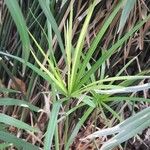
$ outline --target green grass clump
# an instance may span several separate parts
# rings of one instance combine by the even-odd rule
[[[92,18],[96,14],[94,12],[101,2],[95,0],[85,4],[89,7],[84,11],[85,16],[79,16],[84,18],[80,23],[81,25],[79,34],[74,35],[74,18],[75,14],[74,9],[75,1],[62,1],[58,7],[59,11],[64,15],[64,18],[59,18],[53,7],[58,5],[55,0],[51,1],[47,0],[39,0],[32,3],[28,2],[26,5],[30,8],[25,20],[23,17],[23,5],[19,5],[16,0],[6,0],[5,3],[12,18],[17,28],[17,34],[19,33],[18,45],[21,46],[16,48],[17,52],[13,53],[9,52],[1,41],[3,51],[0,51],[1,60],[1,66],[14,82],[18,90],[4,88],[0,88],[1,91],[7,94],[6,98],[0,98],[0,105],[26,107],[21,110],[20,121],[5,114],[0,114],[0,122],[14,126],[17,128],[26,130],[30,136],[37,137],[39,144],[32,142],[37,145],[34,146],[28,142],[14,136],[6,131],[0,131],[0,139],[5,142],[7,148],[10,144],[14,146],[25,149],[42,149],[46,150],[53,149],[57,150],[62,149],[68,150],[73,143],[84,123],[88,120],[95,110],[101,112],[106,120],[110,118],[105,115],[105,111],[111,113],[112,117],[119,125],[90,134],[86,139],[93,139],[96,137],[119,133],[104,144],[101,149],[106,150],[111,149],[127,140],[149,126],[150,121],[147,121],[149,117],[150,109],[148,108],[125,120],[120,115],[117,110],[113,110],[112,105],[120,105],[125,101],[131,105],[140,101],[149,103],[149,98],[138,98],[130,94],[149,89],[150,85],[149,83],[138,85],[141,80],[150,79],[149,70],[138,73],[134,75],[122,75],[127,68],[135,61],[137,57],[132,59],[116,74],[112,77],[107,74],[107,64],[113,56],[119,54],[121,50],[129,39],[142,28],[145,23],[150,20],[150,15],[148,15],[142,20],[137,23],[126,32],[122,32],[127,22],[127,19],[134,6],[137,1],[129,2],[119,1],[113,8],[111,12],[104,21],[94,37],[90,41],[89,45],[86,47],[86,40]],[[114,20],[121,15],[121,18],[116,30],[121,35],[113,33],[118,37],[112,43],[108,45],[106,49],[101,48],[99,49],[99,45],[103,45],[103,40],[110,30],[111,25],[114,24]],[[15,95],[11,93],[18,93],[19,89],[18,84],[15,80],[14,76],[18,73],[24,78],[28,77],[28,88],[24,94],[21,90],[23,100],[19,100],[15,98],[8,98]],[[37,130],[38,124],[38,113],[42,114],[46,113],[48,118],[48,122],[43,131]],[[14,67],[11,72],[9,68],[4,62],[7,57],[12,61]],[[31,116],[31,110],[34,117],[30,120],[32,123],[32,127],[22,121],[27,121],[28,116]],[[43,95],[42,102],[45,107],[41,109],[35,106],[40,103],[39,95]],[[78,111],[82,112],[79,118],[74,121],[73,116]],[[100,55],[99,57],[95,57],[98,50]],[[42,134],[42,138],[39,140],[38,134]],[[36,22],[35,28],[35,32],[32,26]],[[43,91],[36,93],[42,87]],[[33,98],[34,91],[37,95]],[[79,1],[78,6],[83,5]],[[119,13],[123,8],[122,14]],[[19,66],[19,72],[17,66]]]

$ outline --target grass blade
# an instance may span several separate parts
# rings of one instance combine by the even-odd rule
[[[16,105],[14,106],[19,106],[23,107],[28,108],[33,111],[38,112],[44,111],[43,110],[33,105],[26,101],[16,99],[10,98],[0,98],[0,104],[1,106],[6,105],[7,106],[11,106]]]
[[[67,92],[66,91],[64,92],[65,89],[62,89],[62,87],[60,87],[60,84],[50,72],[42,65],[43,69],[44,67],[46,72],[43,72],[43,71],[32,64],[28,62],[26,63],[25,60],[20,58],[16,56],[10,55],[12,54],[5,53],[0,51],[0,54],[6,56],[10,57],[11,58],[15,59],[24,64],[25,64],[25,62],[27,66],[35,72],[40,76],[51,84],[53,82],[54,84],[54,81],[57,87],[60,91],[61,93],[66,94]],[[40,66],[41,64],[34,54],[32,53],[35,57],[36,61],[39,62]],[[46,74],[47,73],[49,74]]]
[[[102,65],[104,61],[105,61],[109,58],[116,52],[117,52],[118,48],[122,46],[122,45],[129,37],[133,35],[133,33],[140,29],[141,26],[150,19],[150,15],[148,16],[146,16],[148,17],[139,23],[132,29],[127,33],[119,40],[106,52],[102,55],[92,67],[80,81],[80,83],[78,83],[78,88],[82,86],[86,81],[88,81],[92,73],[93,74],[98,68],[98,67]]]
[[[150,114],[150,108],[148,108],[144,110],[139,113],[138,113],[135,115],[137,119],[135,121],[134,117],[130,117],[130,122],[131,121],[130,123],[126,123],[129,122],[129,120],[128,119],[124,121],[124,124],[126,124],[122,127],[120,124],[120,132],[115,136],[111,139],[106,142],[101,148],[103,150],[108,150],[112,149],[116,146],[124,142],[125,141],[126,141],[138,133],[142,131],[149,126],[150,126],[150,122],[149,118]],[[141,112],[145,112],[142,115],[141,117]]]
[[[71,56],[72,46],[72,26],[73,22],[72,24],[73,20],[73,1],[71,0],[70,9],[69,26],[67,23],[66,38],[65,37],[66,41],[66,44],[65,42],[66,46],[66,54],[67,60],[68,74],[68,90],[71,91],[70,84],[71,77],[70,79],[71,71],[71,58],[72,54]]]
[[[107,99],[105,100],[108,101],[127,101],[140,102],[146,102],[150,103],[150,99],[137,97],[122,97],[124,96],[120,97],[119,96],[115,97],[110,97]]]
[[[75,84],[76,77],[78,68],[79,68],[80,59],[81,55],[84,42],[85,37],[87,32],[87,27],[88,29],[89,22],[91,18],[93,11],[95,7],[95,3],[97,1],[94,1],[94,3],[89,7],[87,16],[83,25],[79,38],[77,42],[77,43],[74,54],[72,68],[71,76],[70,85],[70,92],[72,91],[73,87]]]
[[[36,56],[36,53],[35,55],[31,49],[31,52],[35,60],[42,70],[50,77],[53,81],[63,92],[67,94],[67,91],[62,81],[60,81],[57,79],[55,77],[44,65],[40,62]]]
[[[10,143],[3,143],[1,144],[0,145],[0,149],[3,150],[7,149],[9,147],[13,145]]]
[[[40,46],[36,40],[29,31],[29,34],[36,45],[37,47],[40,51],[44,57],[45,59],[49,64],[51,70],[57,79],[57,81],[58,79],[60,83],[65,90],[65,86],[62,78],[57,66],[55,67],[53,63],[48,57],[49,56],[45,54],[43,50]],[[37,60],[37,56],[35,59]],[[31,53],[33,54],[32,50]],[[34,57],[36,56],[34,55],[33,55]],[[39,64],[38,61],[37,63]],[[42,66],[41,68],[43,68]]]
[[[107,90],[95,90],[96,93],[103,94],[110,94],[125,93],[130,93],[137,92],[149,89],[150,87],[150,83],[146,83],[146,84],[134,86],[127,87],[115,89]]]
[[[44,150],[50,150],[51,148],[53,138],[57,124],[57,119],[61,104],[60,102],[57,102],[53,104],[53,106],[52,111],[50,115],[50,119],[48,124],[47,131],[45,137],[44,146]]]
[[[124,27],[128,17],[129,17],[129,15],[134,6],[136,2],[136,0],[126,0],[125,5],[122,12],[120,21],[119,26],[118,32]]]
[[[87,53],[85,58],[79,71],[77,81],[82,77],[85,71],[85,67],[86,69],[87,64],[91,58],[92,56],[92,55],[96,49],[99,43],[107,30],[113,20],[120,9],[121,7],[122,2],[120,2],[112,13],[107,19],[101,29],[98,33],[95,39],[93,40],[91,45]]]
[[[0,113],[0,122],[10,125],[14,126],[21,129],[28,130],[34,132],[38,132],[40,131],[36,128],[32,127],[25,123],[21,121],[7,115]]]
[[[16,136],[13,135],[2,131],[0,131],[0,139],[3,141],[7,142],[12,143],[19,149],[24,148],[26,150],[39,150],[39,148],[21,139],[16,137]]]
[[[51,22],[51,27],[52,27],[57,37],[59,45],[61,49],[63,55],[66,61],[64,46],[63,45],[63,43],[60,32],[58,28],[58,26],[51,12],[49,7],[46,5],[46,1],[42,0],[38,0],[41,7],[45,15],[49,21],[50,24]]]
[[[23,45],[22,57],[25,61],[26,63],[28,60],[30,52],[29,48],[30,44],[29,36],[27,32],[27,29],[25,21],[23,18],[23,16],[18,3],[16,0],[5,0],[5,2],[8,8],[15,23],[17,27],[18,31],[20,35],[21,40]],[[23,75],[25,72],[25,67],[26,65],[24,63]]]
[[[15,90],[11,89],[3,88],[0,87],[0,92],[5,93],[20,93],[20,91]]]
[[[85,121],[94,109],[95,108],[92,107],[88,108],[88,109],[84,114],[80,120],[77,124],[70,137],[68,140],[68,141],[65,147],[65,150],[69,150],[69,148],[72,143],[74,139],[78,133],[79,130]]]

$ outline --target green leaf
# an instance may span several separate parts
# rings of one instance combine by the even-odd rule
[[[90,70],[86,72],[84,77],[78,82],[78,86],[77,88],[81,87],[86,82],[88,81],[92,73],[93,74],[98,68],[98,67],[102,65],[103,63],[104,62],[109,58],[116,52],[117,52],[118,48],[122,46],[125,41],[131,36],[133,35],[133,33],[140,29],[141,26],[150,19],[150,15],[148,16],[146,16],[148,17],[139,23],[132,29],[127,33],[113,45],[112,46],[112,47],[101,56],[91,68]]]
[[[101,101],[102,106],[106,108],[113,116],[121,122],[122,120],[122,119],[119,115],[119,114],[106,104],[102,102]]]
[[[137,59],[137,56],[132,59],[127,63],[125,65],[115,76],[115,77],[119,77],[125,70],[131,63]],[[113,84],[113,82],[113,81],[109,83],[112,84]]]
[[[92,87],[96,85],[98,85],[102,86],[104,84],[102,83],[113,81],[113,82],[116,81],[121,81],[121,80],[126,81],[130,81],[134,80],[132,81],[146,79],[150,79],[150,76],[136,75],[132,76],[119,76],[111,77],[104,79],[99,80],[91,83],[86,86],[84,86],[84,90],[86,88]],[[120,88],[122,86],[125,86],[120,84],[119,83]],[[112,86],[111,84],[110,86]]]
[[[120,2],[116,7],[109,17],[108,17],[104,23],[104,24],[98,33],[95,38],[92,42],[90,47],[86,54],[83,62],[80,69],[78,74],[77,81],[79,81],[80,80],[82,76],[84,76],[86,65],[87,67],[87,64],[91,58],[92,56],[92,55],[96,49],[98,45],[105,33],[109,27],[111,23],[120,9],[121,7],[122,2]]]
[[[0,140],[7,142],[12,143],[19,149],[24,148],[24,150],[39,150],[39,148],[21,139],[16,137],[16,136],[13,135],[6,132],[0,131]]]
[[[16,0],[5,0],[5,2],[8,8],[15,23],[17,27],[18,31],[20,35],[20,36],[23,46],[22,58],[26,61],[24,62],[27,62],[29,57],[30,52],[29,48],[30,44],[29,36],[28,36],[26,24],[23,16],[18,3]],[[23,75],[25,72],[25,65],[26,67],[25,63],[23,69]]]
[[[18,128],[23,129],[29,131],[27,130],[34,132],[38,132],[40,131],[36,128],[32,127],[25,123],[21,121],[7,115],[0,113],[0,122],[13,126]]]
[[[9,147],[13,145],[10,143],[3,143],[1,144],[0,145],[0,150],[7,150],[5,149]]]
[[[10,98],[0,98],[0,105],[4,106],[3,105],[11,106],[16,105],[14,106],[19,106],[23,107],[28,108],[33,111],[38,112],[44,111],[43,110],[33,105],[26,101],[16,99]]]
[[[94,102],[92,100],[90,96],[84,95],[82,96],[84,96],[82,100],[83,102],[91,107],[95,108],[96,106]]]
[[[96,93],[103,94],[113,94],[126,93],[130,93],[137,92],[150,89],[150,83],[145,83],[147,84],[139,85],[135,86],[123,87],[116,89],[118,88],[107,90],[95,90]]]
[[[101,148],[103,150],[109,150],[115,148],[115,146],[116,146],[129,139],[142,131],[149,126],[150,126],[150,107],[147,108],[130,117],[124,121],[117,125],[113,127],[109,128],[94,132],[93,134],[87,136],[86,138],[82,139],[83,140],[87,139],[91,139],[102,136],[110,135],[118,133],[117,135],[116,135],[105,143],[104,144]]]
[[[129,15],[134,6],[136,2],[136,0],[126,0],[125,5],[122,12],[120,21],[119,26],[118,32],[124,27],[128,17],[129,17]]]
[[[51,74],[45,67],[46,72],[44,72],[40,69],[38,68],[34,65],[28,62],[27,61],[26,65],[40,76],[51,84],[51,83],[55,83],[55,84],[60,91],[64,94],[66,94],[66,91],[64,92],[65,89],[62,89],[62,87],[60,87],[60,83],[54,78],[53,74]],[[6,56],[10,57],[11,58],[15,59],[24,64],[25,64],[25,60],[20,58],[16,56],[10,55],[12,54],[5,53],[0,51],[0,54]],[[37,61],[41,64],[38,59]]]
[[[82,109],[80,108],[86,105],[87,104],[82,103],[72,108],[67,112],[66,111],[65,115],[60,118],[59,118],[57,122],[59,123],[60,122],[72,113],[76,111],[78,109]]]
[[[50,150],[51,148],[53,138],[57,124],[57,119],[59,111],[61,106],[61,102],[55,102],[53,105],[52,111],[50,115],[50,118],[47,129],[44,142],[44,150]]]
[[[73,87],[75,84],[76,77],[78,68],[79,68],[81,53],[82,55],[82,50],[84,42],[84,41],[87,31],[90,20],[95,7],[95,3],[97,1],[94,1],[94,3],[89,7],[87,16],[83,25],[81,32],[79,36],[79,39],[78,39],[74,54],[72,68],[71,76],[70,85],[70,92],[72,92],[73,88]]]
[[[62,78],[61,81],[55,78],[54,74],[51,73],[40,61],[41,60],[37,60],[39,59],[35,56],[37,55],[32,52],[34,51],[31,51],[32,54],[35,60],[42,70],[49,76],[60,89],[65,93],[67,93],[67,91],[64,84],[63,83]],[[57,76],[60,80],[59,76],[60,75]]]
[[[58,26],[52,13],[51,12],[50,8],[46,5],[46,1],[44,0],[38,0],[41,7],[45,15],[49,21],[50,24],[51,22],[51,27],[52,27],[57,37],[59,45],[61,49],[62,53],[64,56],[65,60],[66,60],[64,47],[61,36],[60,32],[58,28]]]
[[[80,117],[80,120],[77,124],[72,133],[68,140],[68,141],[65,147],[65,150],[69,150],[69,148],[72,143],[74,139],[78,133],[81,127],[88,117],[92,112],[94,109],[95,108],[92,107],[88,108],[88,109],[84,114],[82,117],[81,119]]]
[[[71,58],[72,54],[71,56],[72,48],[72,34],[73,30],[72,32],[73,28],[72,30],[73,26],[72,28],[73,20],[73,1],[71,0],[70,8],[70,12],[69,23],[67,25],[65,40],[66,50],[65,48],[66,52],[67,62],[68,76],[68,89],[70,92],[70,83],[71,77],[70,79],[71,71]]]
[[[120,123],[120,126],[119,133],[111,139],[109,140],[105,143],[104,144],[101,148],[103,150],[108,150],[112,149],[118,145],[129,139],[142,131],[146,128],[150,126],[150,107],[148,108],[147,108],[138,113],[134,116],[129,118],[129,121],[128,119],[123,122],[124,124],[122,127]],[[136,115],[136,120],[135,118]]]
[[[53,74],[51,74],[51,72],[46,69],[42,64],[41,62],[40,64],[40,62],[36,56],[31,49],[31,52],[37,63],[37,65],[38,63],[40,67],[46,72],[48,72],[46,73],[50,75],[53,80],[56,80],[55,82],[58,82],[60,87],[63,87],[61,88],[65,90],[63,91],[66,91],[65,86],[59,71],[56,69],[51,61],[48,57],[49,56],[45,54],[44,51],[40,46],[36,40],[32,35],[29,31],[29,33],[30,35],[37,47],[40,51],[44,57],[46,61],[47,60],[49,64],[49,68],[50,67]],[[54,77],[53,75],[54,73]],[[55,78],[56,76],[56,79]]]
[[[12,90],[14,89],[2,88],[0,86],[0,92],[4,93],[8,93],[6,92],[11,93],[20,93],[20,91]]]
[[[146,102],[150,103],[150,99],[137,97],[122,97],[124,96],[120,97],[118,96],[116,97],[110,97],[105,100],[108,101],[128,101],[141,102]]]

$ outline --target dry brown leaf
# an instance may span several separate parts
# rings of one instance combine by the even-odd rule
[[[12,89],[19,90],[24,93],[26,92],[26,86],[25,84],[24,81],[22,81],[22,80],[16,77],[14,77],[15,81],[17,83],[15,84],[11,79],[10,86]],[[17,84],[17,85],[16,84]],[[18,86],[18,87],[17,87]],[[19,88],[19,89],[18,89]]]

